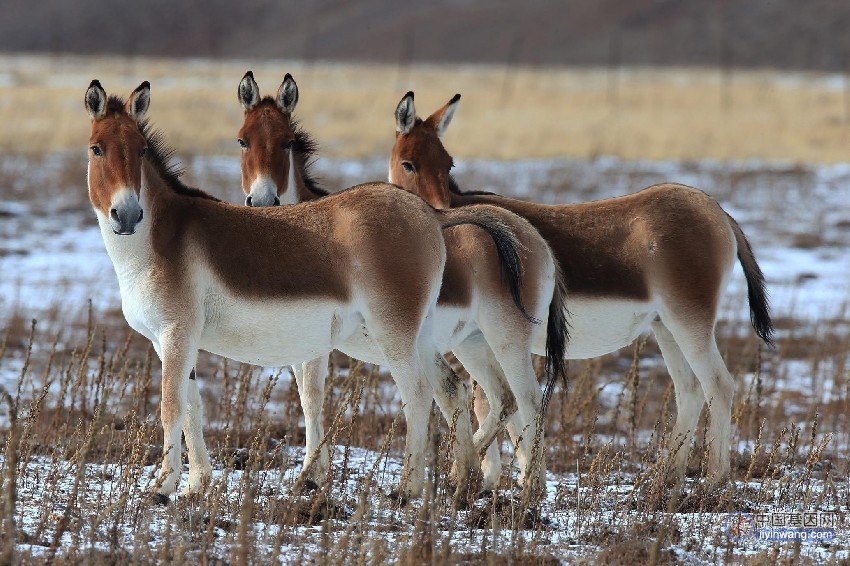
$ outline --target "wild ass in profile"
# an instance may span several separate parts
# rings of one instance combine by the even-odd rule
[[[706,441],[710,443],[708,477],[712,485],[728,480],[730,472],[731,409],[735,384],[716,346],[715,327],[719,299],[738,257],[746,278],[752,324],[758,337],[771,345],[773,330],[763,275],[742,230],[714,199],[698,189],[672,183],[656,185],[630,195],[581,204],[542,205],[482,192],[461,192],[451,176],[452,159],[440,140],[460,101],[459,94],[424,121],[416,117],[413,92],[405,94],[394,113],[397,133],[389,164],[389,181],[419,195],[437,209],[456,209],[475,204],[493,204],[510,210],[529,220],[551,245],[570,290],[568,359],[594,358],[628,345],[651,326],[674,383],[678,416],[670,439],[684,446],[674,455],[673,476],[684,478],[691,441],[704,403],[709,402],[710,426]],[[487,459],[498,459],[496,448],[491,447]]]
[[[317,357],[336,348],[357,358],[385,360],[400,390],[407,422],[404,496],[418,496],[423,488],[425,437],[432,396],[448,419],[457,415],[456,457],[458,490],[464,490],[477,468],[465,387],[447,365],[433,340],[434,311],[445,263],[443,226],[457,223],[498,224],[483,207],[458,213],[436,212],[419,198],[382,183],[366,184],[322,200],[289,207],[256,208],[228,205],[182,183],[168,160],[170,151],[144,119],[150,103],[150,84],[144,81],[126,101],[106,93],[98,81],[92,81],[83,100],[91,119],[88,168],[89,195],[119,281],[124,315],[130,326],[151,340],[162,363],[162,420],[165,450],[157,495],[162,501],[178,487],[181,465],[181,427],[185,434],[190,464],[188,493],[201,490],[212,469],[202,435],[201,402],[196,383],[190,379],[199,348],[247,363],[270,366],[290,365]]]
[[[511,230],[522,250],[520,265],[511,259],[518,253],[503,251],[516,245],[501,232],[489,230],[487,226],[458,226],[444,232],[447,250],[447,261],[433,325],[437,344],[442,352],[452,351],[482,386],[492,404],[489,414],[478,414],[481,425],[474,438],[477,450],[486,448],[500,430],[502,421],[511,416],[508,428],[514,441],[521,437],[518,452],[521,483],[532,465],[538,465],[537,481],[546,478],[541,449],[538,460],[529,457],[535,440],[535,420],[544,404],[531,359],[532,343],[542,344],[536,352],[547,356],[550,381],[562,372],[567,335],[564,310],[565,290],[548,244],[528,222],[506,210],[496,208],[489,211]],[[292,116],[298,100],[298,88],[293,78],[287,73],[275,97],[261,98],[258,86],[250,70],[239,83],[238,96],[246,115],[237,140],[242,149],[242,184],[248,206],[266,206],[316,200],[326,195],[308,170],[315,151],[315,144]],[[306,422],[308,458],[313,458],[322,437],[322,412],[327,356],[295,369]],[[326,474],[329,456],[325,446],[313,464],[305,459],[305,467],[314,479]],[[485,487],[494,488],[502,467],[498,465],[485,469]],[[511,286],[507,289],[502,280],[506,268]],[[384,364],[383,358],[364,360]]]

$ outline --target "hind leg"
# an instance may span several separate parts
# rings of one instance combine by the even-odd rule
[[[501,472],[501,462],[498,446],[492,441],[504,427],[508,419],[516,410],[516,402],[502,371],[483,335],[479,333],[471,336],[455,348],[455,354],[467,370],[474,376],[484,391],[484,395],[476,395],[474,408],[479,422],[479,430],[472,436],[477,454],[486,446],[487,452],[481,466],[484,477],[484,489],[496,489]]]
[[[483,477],[482,489],[494,491],[498,485],[502,470],[500,449],[499,449],[498,434],[494,440],[490,442],[482,459],[481,466]],[[492,410],[486,394],[482,391],[474,397],[473,407],[476,417],[479,423],[483,422]]]
[[[449,425],[455,423],[455,466],[453,466],[453,477],[449,478],[457,487],[457,494],[464,493],[469,487],[469,480],[475,477],[474,471],[478,466],[477,459],[474,448],[470,417],[468,409],[468,396],[465,383],[456,375],[436,348],[428,344],[421,348],[422,365],[434,393],[434,397]],[[430,333],[425,333],[426,341],[430,343]]]
[[[425,365],[434,393],[434,397],[448,423],[455,425],[455,463],[453,467],[454,477],[450,478],[457,487],[458,494],[464,492],[469,486],[469,480],[475,476],[474,471],[478,466],[474,448],[471,426],[471,420],[468,410],[468,397],[465,383],[459,379],[445,362],[442,356],[434,350],[432,358],[435,362],[429,369],[426,361]]]
[[[709,404],[709,437],[710,449],[708,467],[709,482],[717,486],[730,478],[730,448],[732,403],[735,390],[735,383],[724,362],[717,347],[713,327],[701,329],[688,329],[685,324],[665,319],[662,320],[672,333],[684,356],[699,381],[705,399]]]
[[[651,324],[664,360],[674,385],[674,389],[677,408],[677,419],[667,446],[672,450],[677,450],[674,457],[674,464],[672,472],[676,479],[684,478],[686,472],[688,457],[702,408],[705,402],[703,392],[699,382],[671,332],[660,320],[656,320]]]
[[[307,481],[317,485],[321,483],[327,472],[330,459],[330,447],[325,445],[319,450],[319,445],[323,437],[323,410],[324,394],[329,354],[327,354],[308,362],[293,367],[305,420],[306,438],[306,450],[302,473]]]
[[[410,359],[387,362],[392,376],[400,392],[406,421],[406,437],[405,456],[401,483],[398,487],[397,493],[401,499],[421,497],[424,486],[425,456],[429,415],[433,403],[434,395],[429,383],[420,373],[418,361]]]
[[[518,448],[517,456],[520,467],[519,483],[524,486],[530,477],[537,485],[532,487],[536,492],[545,488],[545,447],[543,435],[541,414],[542,402],[542,393],[533,368],[530,349],[514,344],[504,344],[495,349],[494,353],[514,394],[518,410],[512,418],[508,429]]]

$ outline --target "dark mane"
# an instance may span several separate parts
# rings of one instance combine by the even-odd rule
[[[149,120],[145,119],[139,125],[140,131],[147,141],[148,149],[145,158],[158,172],[166,185],[176,193],[182,195],[218,201],[220,200],[197,188],[187,186],[179,178],[184,172],[182,165],[178,162],[171,161],[175,150],[165,142],[163,131],[151,127]]]
[[[148,119],[144,119],[138,125],[140,132],[147,141],[148,147],[145,158],[158,172],[167,186],[178,194],[218,201],[218,199],[199,189],[187,186],[178,178],[185,172],[179,162],[171,162],[175,150],[168,145],[161,130],[153,129]],[[125,101],[120,96],[110,95],[107,100],[105,115],[125,112]]]
[[[326,196],[330,193],[321,186],[312,171],[312,167],[316,160],[314,155],[318,148],[317,142],[303,129],[298,121],[291,117],[290,122],[295,136],[294,147],[294,155],[301,172],[301,176],[306,188],[315,195]]]
[[[464,195],[491,195],[498,196],[497,194],[492,192],[479,190],[462,191],[459,187],[453,176],[449,174],[449,190],[454,194],[463,196]]]
[[[294,155],[306,188],[315,195],[320,196],[326,196],[330,194],[327,190],[323,188],[311,170],[316,159],[314,155],[319,148],[317,142],[301,127],[300,122],[290,115],[290,127],[294,135]],[[277,102],[273,97],[266,95],[257,105],[268,105],[279,109]]]

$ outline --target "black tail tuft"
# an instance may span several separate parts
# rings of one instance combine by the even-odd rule
[[[735,234],[738,246],[738,257],[743,269],[747,283],[751,323],[757,335],[771,347],[775,347],[774,338],[774,329],[770,313],[769,299],[763,273],[756,261],[749,242],[738,224],[732,217],[727,214]]]
[[[448,217],[448,221],[443,223],[442,228],[446,228],[466,224],[472,224],[484,230],[491,236],[498,254],[502,279],[508,286],[515,304],[527,320],[538,325],[541,321],[530,315],[523,304],[521,294],[522,268],[519,251],[521,245],[507,224],[477,207],[464,207],[441,212]]]
[[[563,378],[566,384],[567,370],[567,363],[565,359],[567,344],[569,340],[569,327],[566,308],[567,287],[560,269],[556,261],[556,285],[549,307],[546,347],[546,365],[547,381],[545,386],[541,411],[544,413],[553,392],[555,384],[559,376]]]

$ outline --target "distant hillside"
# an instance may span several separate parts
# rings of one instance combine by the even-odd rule
[[[682,65],[846,71],[850,57],[850,3],[846,0],[442,0],[421,3],[402,0],[329,0],[309,1],[249,0],[116,0],[4,0],[0,22],[0,52],[94,53],[175,56],[277,58],[396,62],[497,62],[528,65]]]

